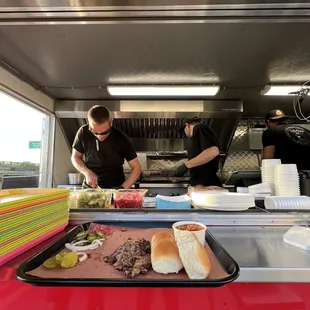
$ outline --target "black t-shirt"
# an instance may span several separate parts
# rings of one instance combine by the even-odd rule
[[[264,131],[262,139],[263,147],[271,146],[275,146],[275,151],[274,158],[281,159],[283,164],[296,164],[299,170],[310,170],[310,131],[302,127],[295,125],[289,125],[283,124],[268,129]]]
[[[193,135],[190,139],[190,142],[188,150],[188,154],[189,160],[197,156],[202,152],[207,149],[214,146],[219,147],[219,144],[216,135],[212,129],[208,125],[201,123],[195,125],[193,131]],[[219,155],[211,161],[203,165],[198,166],[190,169],[190,185],[195,186],[195,185],[212,186],[210,185],[218,186],[222,186],[221,182],[216,175],[218,171]]]
[[[88,125],[84,125],[78,130],[72,147],[79,152],[85,154],[85,165],[99,177],[99,184],[101,187],[108,188],[118,187],[122,185],[125,180],[123,168],[124,160],[130,161],[137,157],[136,153],[130,139],[120,130],[114,127],[112,127],[110,134],[104,141],[99,141],[90,131]],[[99,151],[97,150],[96,141],[98,141]]]

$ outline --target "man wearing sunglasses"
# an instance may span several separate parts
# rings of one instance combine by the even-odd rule
[[[129,138],[120,130],[112,126],[112,122],[109,111],[106,107],[97,105],[91,108],[88,112],[88,124],[81,127],[77,133],[73,144],[72,155],[71,159],[74,166],[77,170],[85,176],[84,185],[94,188],[98,186],[102,188],[123,188],[128,189],[134,184],[139,177],[141,172],[141,167],[133,146]],[[124,160],[127,161],[132,170],[127,180],[125,178],[123,168]]]

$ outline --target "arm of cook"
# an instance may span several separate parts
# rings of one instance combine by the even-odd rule
[[[124,137],[124,141],[122,141],[123,151],[123,155],[124,157],[127,161],[131,169],[131,173],[129,175],[127,179],[123,184],[124,189],[128,189],[132,187],[131,186],[135,184],[141,173],[141,166],[138,159],[137,155],[135,151],[132,143],[130,139],[125,135]]]
[[[211,161],[218,156],[219,156],[220,153],[217,140],[211,133],[204,132],[200,129],[196,134],[197,143],[198,143],[200,148],[202,151],[200,154],[185,163],[185,165],[190,169],[199,166],[203,165]]]
[[[76,135],[72,148],[72,153],[71,160],[73,165],[79,172],[85,176],[87,184],[95,188],[98,184],[98,178],[96,174],[94,173],[89,169],[87,167],[83,159],[84,154],[85,152],[84,145],[82,137],[82,129],[80,129]]]
[[[219,148],[215,146],[213,146],[203,151],[197,156],[190,160],[185,163],[186,167],[190,169],[207,163],[211,161],[218,156],[219,156]]]
[[[262,136],[263,152],[263,159],[273,159],[275,154],[275,137],[272,130],[270,129],[268,129],[264,131]]]
[[[135,184],[141,173],[141,167],[138,159],[136,156],[136,158],[128,162],[128,163],[132,170],[126,181],[123,183],[123,187],[126,189],[132,188],[130,187]]]

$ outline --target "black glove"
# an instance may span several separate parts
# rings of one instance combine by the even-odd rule
[[[177,177],[181,177],[185,175],[189,169],[185,164],[182,164],[182,165],[178,167],[174,173],[174,175],[172,176]]]

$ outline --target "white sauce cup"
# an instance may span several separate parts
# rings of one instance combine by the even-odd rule
[[[200,243],[204,246],[205,244],[205,236],[207,227],[203,224],[195,221],[181,221],[173,224],[172,226],[174,233],[175,237],[179,231],[183,231],[176,228],[183,225],[190,225],[192,224],[201,226],[203,229],[196,231],[189,231],[196,235]]]

